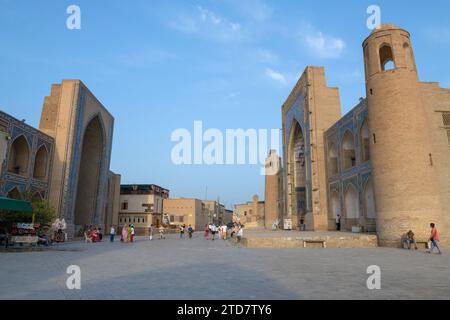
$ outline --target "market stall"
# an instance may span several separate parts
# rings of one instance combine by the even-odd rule
[[[0,238],[1,242],[5,244],[6,248],[10,244],[27,244],[34,245],[38,243],[38,238],[36,230],[34,223],[13,223],[11,227],[11,231],[9,233],[6,226],[1,226],[0,231]],[[33,210],[31,203],[26,201],[17,200],[3,197],[0,197],[0,211],[2,215],[7,214],[10,212],[17,212],[28,213],[32,214]]]

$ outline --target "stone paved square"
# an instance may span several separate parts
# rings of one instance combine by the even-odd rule
[[[78,242],[60,245],[47,251],[35,252],[0,252],[0,299],[223,299],[277,299],[450,299],[450,251],[444,250],[443,255],[427,254],[422,250],[414,251],[387,248],[359,249],[250,249],[237,246],[230,241],[205,241],[200,233],[195,233],[193,239],[180,239],[175,235],[170,235],[166,240],[150,240],[139,236],[136,243],[106,242],[90,244]],[[366,270],[369,265],[378,265],[381,269],[381,290],[368,290],[366,284],[367,277]],[[81,269],[81,290],[67,290],[66,285],[68,265],[78,265]]]

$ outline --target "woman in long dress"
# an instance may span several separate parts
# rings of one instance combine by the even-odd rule
[[[127,242],[130,242],[131,241],[131,237],[132,231],[131,225],[129,225],[127,229]]]
[[[128,226],[125,224],[122,229],[121,236],[121,241],[126,242],[127,240],[128,230]]]

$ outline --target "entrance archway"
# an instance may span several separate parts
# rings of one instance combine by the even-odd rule
[[[305,216],[307,212],[307,199],[306,176],[305,144],[304,136],[301,127],[297,121],[294,121],[291,131],[288,152],[288,169],[289,175],[288,174],[289,191],[289,209],[292,219],[293,227],[301,225],[302,220],[304,224]]]
[[[76,226],[80,226],[93,224],[93,220],[97,207],[97,203],[100,175],[101,163],[103,156],[104,137],[102,124],[99,115],[89,122],[85,130],[82,142],[82,150],[79,171],[74,216],[74,222]]]

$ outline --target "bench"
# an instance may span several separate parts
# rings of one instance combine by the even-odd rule
[[[424,245],[425,249],[429,249],[429,242],[427,241],[415,241],[415,242],[417,246],[420,245]],[[407,249],[408,248],[407,245],[407,241],[406,239],[402,239],[402,247],[403,249]],[[411,245],[413,245],[412,243]]]
[[[424,245],[425,249],[429,249],[429,242],[427,241],[416,241],[416,243],[417,245],[422,244]]]
[[[18,244],[21,246],[22,246],[25,244],[27,244],[31,246],[36,246],[38,242],[38,237],[36,236],[13,236],[11,239],[11,243],[15,245]]]
[[[326,241],[324,240],[303,240],[303,248],[306,248],[307,243],[314,244],[322,244],[322,247],[325,248],[326,248]]]

